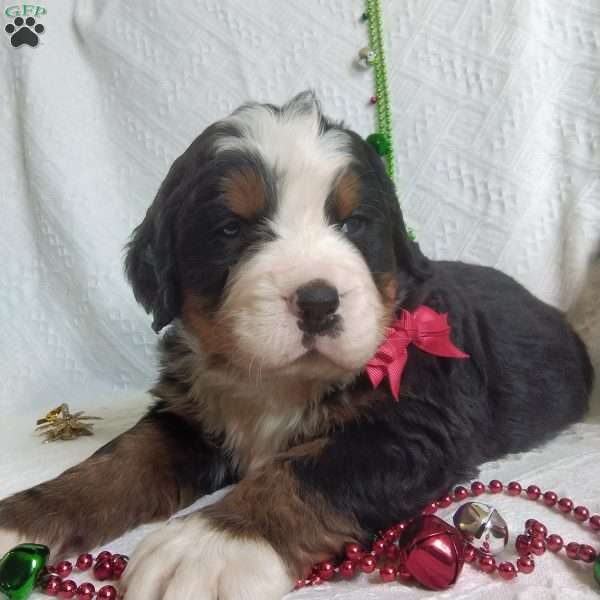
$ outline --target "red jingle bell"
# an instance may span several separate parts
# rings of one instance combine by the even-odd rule
[[[454,584],[463,567],[465,542],[462,536],[456,529],[434,515],[421,515],[412,522],[403,533],[400,539],[400,546],[403,550],[403,562],[406,569],[416,581],[425,587],[432,590],[444,590]]]

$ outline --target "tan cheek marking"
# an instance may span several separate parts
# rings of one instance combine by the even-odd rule
[[[204,512],[216,528],[238,537],[266,539],[287,564],[291,575],[297,576],[314,562],[338,553],[346,542],[360,539],[365,535],[356,521],[339,513],[319,494],[312,491],[305,494],[301,493],[301,482],[297,480],[289,463],[290,458],[309,458],[317,456],[326,444],[326,440],[319,440],[302,446],[282,455],[272,464],[241,481],[223,500],[207,508]]]
[[[383,326],[388,326],[395,317],[397,292],[397,282],[395,274],[391,272],[377,274],[375,278],[377,287],[383,302],[384,310],[383,320],[385,321]]]
[[[244,168],[231,174],[222,181],[221,189],[227,206],[236,214],[245,219],[250,220],[256,218],[264,210],[265,204],[265,188],[263,180],[257,172],[250,168]]]
[[[182,320],[186,329],[192,333],[201,343],[202,348],[206,355],[216,357],[224,355],[229,355],[235,347],[231,331],[227,324],[226,319],[220,319],[214,315],[208,313],[202,306],[202,299],[196,296],[188,290],[184,290],[183,295]]]
[[[335,191],[334,200],[335,204],[336,214],[339,220],[344,220],[357,208],[360,202],[359,191],[359,179],[354,173],[347,173],[342,176]]]

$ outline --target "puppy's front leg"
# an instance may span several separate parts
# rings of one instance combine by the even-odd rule
[[[299,447],[281,456],[272,464],[242,480],[223,500],[190,516],[175,520],[143,541],[132,557],[124,584],[126,600],[277,600],[290,591],[304,566],[318,559],[336,553],[345,541],[354,539],[362,533],[354,519],[337,511],[317,493],[306,494],[290,463],[290,459],[301,457],[309,459],[319,452],[325,442],[319,441]]]
[[[228,478],[228,464],[220,449],[206,437],[200,427],[170,412],[154,409],[135,426],[102,448],[82,463],[66,471],[58,477],[0,501],[0,555],[19,541],[34,541],[49,545],[53,559],[69,553],[87,550],[116,537],[139,524],[166,518],[178,509],[226,483]]]
[[[369,535],[397,521],[417,514],[426,503],[446,492],[450,485],[464,478],[466,462],[462,454],[471,451],[464,432],[444,424],[436,436],[431,435],[432,420],[417,418],[406,427],[404,437],[399,436],[400,425],[392,420],[408,419],[414,408],[407,406],[403,412],[392,406],[387,415],[375,412],[371,420],[348,424],[330,437],[297,447],[279,456],[270,464],[243,480],[221,501],[186,518],[176,520],[144,540],[133,556],[124,582],[127,600],[279,600],[312,563],[339,553],[347,541],[366,541]]]

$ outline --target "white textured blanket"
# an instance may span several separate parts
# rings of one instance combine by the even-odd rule
[[[135,303],[121,273],[122,245],[143,215],[170,163],[206,125],[250,98],[278,103],[304,88],[315,88],[327,113],[367,135],[372,129],[371,72],[354,68],[356,51],[367,42],[362,0],[110,0],[46,0],[35,18],[45,29],[37,46],[13,46],[4,25],[14,25],[16,6],[7,1],[0,41],[0,406],[0,497],[59,473],[132,423],[149,400],[139,393],[148,387],[155,373],[154,337],[147,317]],[[586,268],[600,238],[600,5],[594,0],[383,0],[397,147],[398,183],[405,212],[425,251],[434,257],[455,258],[493,265],[513,275],[545,300],[567,309],[588,282],[587,295],[578,308],[596,349],[600,350],[598,293]],[[434,595],[411,587],[373,584],[367,579],[296,592],[297,599],[462,598],[579,599],[596,597],[589,568],[544,555],[535,573],[508,584],[467,569],[454,590]],[[554,489],[600,512],[600,419],[591,417],[542,449],[485,466],[484,478],[517,479]],[[62,401],[104,417],[94,438],[45,446],[31,433],[35,418]],[[521,499],[497,499],[513,530],[528,516],[538,516],[569,539],[593,541],[593,537],[563,518]],[[129,552],[144,530],[138,530],[111,545],[117,551]]]

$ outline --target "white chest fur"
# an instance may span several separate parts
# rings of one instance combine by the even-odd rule
[[[312,438],[321,431],[327,419],[327,408],[320,402],[333,384],[320,380],[296,379],[292,377],[263,377],[260,381],[245,379],[240,372],[234,373],[229,370],[209,369],[197,341],[183,330],[180,339],[191,352],[184,354],[175,365],[176,371],[186,374],[191,387],[189,394],[185,399],[186,411],[198,418],[209,433],[222,438],[224,446],[231,454],[232,462],[242,476],[263,466],[275,455],[306,439]],[[349,376],[345,384],[353,377]]]
[[[276,454],[287,449],[296,441],[305,436],[313,435],[318,427],[319,419],[316,399],[321,397],[324,391],[320,385],[294,385],[288,382],[238,386],[232,385],[230,380],[229,385],[211,389],[209,394],[204,390],[202,405],[202,419],[206,427],[214,433],[224,434],[224,445],[231,453],[234,465],[238,467],[240,474],[246,474],[263,466]]]

